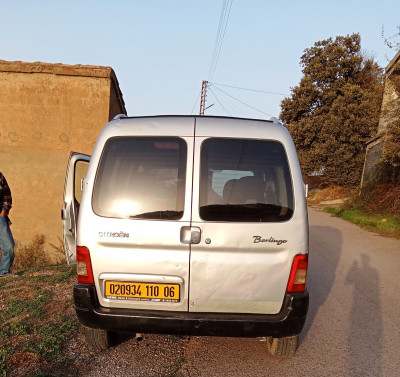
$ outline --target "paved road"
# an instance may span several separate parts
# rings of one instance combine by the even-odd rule
[[[168,376],[175,367],[179,366],[182,359],[186,360],[174,375],[178,377],[223,376],[336,376],[399,376],[400,359],[400,241],[386,238],[360,229],[356,226],[325,213],[310,208],[310,260],[308,286],[311,298],[309,313],[305,327],[300,337],[300,345],[295,357],[290,360],[278,361],[269,356],[265,342],[255,339],[195,337],[176,341],[170,338],[148,335],[141,343],[134,343],[133,339],[127,341],[101,355],[97,355],[92,366],[102,364],[101,368],[95,367],[85,375],[146,376]],[[118,357],[121,353],[125,355],[123,363],[118,362]],[[126,354],[129,350],[133,354],[126,363]]]

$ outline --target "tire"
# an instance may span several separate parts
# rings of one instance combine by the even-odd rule
[[[89,328],[85,328],[85,336],[87,344],[92,348],[96,350],[104,350],[110,347],[111,344],[110,339],[110,332],[105,330],[99,329]]]
[[[291,358],[295,353],[297,348],[299,335],[294,336],[279,338],[273,338],[271,337],[267,338],[267,343],[268,349],[270,353],[273,357],[280,358]]]

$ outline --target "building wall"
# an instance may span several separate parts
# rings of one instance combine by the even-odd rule
[[[400,61],[400,51],[399,51],[385,69],[385,84],[378,129],[376,137],[367,144],[364,166],[361,183],[361,187],[363,187],[369,183],[374,183],[376,180],[381,178],[380,168],[379,164],[382,157],[386,139],[387,131],[387,125],[389,120],[385,116],[385,111],[388,105],[392,100],[397,99],[393,84],[391,80],[391,76],[394,72],[395,67]]]
[[[21,246],[30,242],[36,234],[44,234],[48,243],[59,245],[58,237],[61,237],[61,213],[64,179],[69,153],[73,150],[90,155],[97,137],[102,128],[115,113],[127,113],[121,97],[117,100],[119,86],[111,90],[114,72],[110,68],[104,67],[54,65],[41,63],[0,62],[0,167],[10,186],[13,198],[13,207],[9,216],[13,224],[11,228],[15,239]],[[45,248],[49,251],[53,249],[47,244]]]
[[[385,117],[385,110],[389,104],[394,102],[392,101],[397,101],[400,107],[400,100],[397,95],[393,81],[391,80],[391,76],[386,75],[384,91],[383,99],[382,104],[380,120],[379,119],[378,135],[382,135],[386,134],[387,130],[387,125],[392,119]]]
[[[380,160],[382,157],[382,151],[384,143],[384,138],[380,137],[376,137],[372,142],[370,142],[367,146],[363,172],[361,183],[361,188],[371,182],[376,182],[380,175],[379,164]]]
[[[112,74],[113,79],[111,81],[110,86],[111,84],[110,93],[109,117],[110,121],[112,119],[117,115],[122,114],[126,114],[126,109],[125,111],[124,103],[122,98],[122,94],[119,87],[118,81],[114,74]]]

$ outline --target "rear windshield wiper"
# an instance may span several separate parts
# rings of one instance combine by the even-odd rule
[[[179,219],[183,216],[183,211],[179,211],[167,210],[165,211],[158,211],[148,212],[140,214],[134,215],[129,216],[130,219],[167,219],[172,220]]]

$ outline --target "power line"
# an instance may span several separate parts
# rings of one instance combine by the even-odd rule
[[[198,96],[194,105],[192,109],[191,114],[193,114],[194,110],[199,99],[201,94],[201,92],[199,92]]]
[[[213,70],[216,59],[218,52],[221,36],[222,27],[225,15],[226,9],[226,0],[224,0],[223,3],[221,11],[220,16],[217,33],[211,62],[209,72],[209,79],[210,79],[212,71]]]
[[[227,93],[221,89],[216,86],[215,87],[215,88],[223,93],[228,96],[235,100],[252,109],[269,116],[272,117],[272,115],[256,108],[250,105],[249,105],[242,101],[238,99]]]
[[[226,20],[224,27],[223,33],[221,41],[219,48],[218,54],[216,60],[214,71],[213,71],[211,79],[213,79],[218,63],[222,47],[222,44],[224,39],[227,26],[231,10],[232,6],[233,0],[230,0],[230,4],[229,1],[229,0],[228,1],[229,10],[227,15]]]
[[[221,101],[224,103],[225,107],[231,109],[231,112],[235,114],[236,113],[241,113],[243,110],[243,105],[235,100],[225,95],[223,95],[225,94],[221,92],[219,93]],[[211,86],[210,89],[211,91]],[[248,110],[247,108],[246,111]],[[222,93],[222,97],[221,95]]]
[[[211,87],[209,88],[212,93],[217,101],[218,101],[219,104],[226,113],[230,116],[231,116],[231,114],[222,104],[218,98],[215,93],[212,89]]]
[[[223,3],[221,11],[218,29],[211,63],[209,73],[209,80],[212,80],[214,76],[218,63],[220,55],[225,34],[229,18],[233,0],[223,0]]]
[[[284,96],[288,96],[288,94],[279,93],[262,90],[253,89],[240,87],[227,85],[223,84],[216,83],[212,82],[209,82],[210,85],[214,85],[226,87],[249,91],[258,92],[270,94]]]

